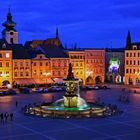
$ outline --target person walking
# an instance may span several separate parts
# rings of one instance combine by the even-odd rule
[[[7,122],[9,115],[7,112],[4,114],[5,121]]]
[[[4,122],[4,114],[2,112],[0,115],[1,122]]]
[[[12,122],[13,120],[13,113],[10,113],[10,118]]]
[[[16,101],[16,107],[18,107],[18,101]]]

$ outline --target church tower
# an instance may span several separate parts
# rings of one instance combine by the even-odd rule
[[[126,41],[126,49],[131,49],[131,35],[129,30],[128,33]]]
[[[17,25],[16,24],[12,19],[12,16],[10,10],[10,8],[7,15],[7,20],[1,25],[5,27],[5,28],[2,32],[2,38],[6,40],[8,43],[9,44],[18,44],[18,32],[13,28]]]

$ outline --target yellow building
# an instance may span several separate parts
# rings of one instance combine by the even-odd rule
[[[140,66],[139,68],[140,62],[140,44],[139,42],[133,43],[131,41],[131,37],[130,32],[128,32],[127,39],[127,41],[125,53],[125,77],[124,81],[125,79],[125,84],[130,85],[140,85]]]
[[[10,85],[12,85],[12,51],[8,45],[4,40],[0,39],[0,87],[4,87]]]
[[[132,49],[134,50],[126,50],[125,53],[125,84],[130,85],[139,85],[140,83],[140,50],[135,49],[137,48],[136,44],[134,45],[132,45]]]
[[[71,49],[68,53],[69,55],[70,61],[72,64],[73,68],[74,76],[79,79],[83,82],[84,85],[85,83],[85,52],[83,50],[79,51],[78,50],[76,51],[77,50],[73,51],[75,50],[71,51]]]
[[[36,84],[45,84],[52,83],[51,76],[51,66],[50,59],[45,56],[42,52],[41,52],[37,53],[37,54],[35,58],[32,58],[32,77],[34,80]]]

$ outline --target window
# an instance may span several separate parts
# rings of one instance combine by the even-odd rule
[[[9,77],[9,71],[6,71],[6,77]]]
[[[40,62],[40,66],[42,66],[42,62]]]
[[[0,62],[0,67],[2,67],[2,62]]]
[[[10,38],[10,43],[13,44],[13,38]]]
[[[9,62],[6,62],[6,67],[9,67]]]
[[[23,77],[23,72],[20,72],[20,77]]]
[[[130,53],[130,57],[132,57],[132,53]]]
[[[134,66],[135,64],[135,59],[134,61]]]
[[[127,59],[126,61],[126,65],[128,65],[129,61]]]
[[[130,75],[132,71],[131,70],[130,68]]]
[[[42,59],[42,56],[40,56],[40,59]]]
[[[138,65],[140,64],[139,62],[140,62],[138,59]]]
[[[16,73],[15,71],[14,76],[17,77],[18,75],[17,71]]]
[[[10,31],[10,35],[13,35],[15,33],[11,32]]]
[[[29,64],[30,63],[26,62],[26,66],[29,66]]]
[[[15,61],[14,66],[17,67],[17,62],[16,63]]]
[[[36,66],[36,62],[34,62],[33,65]]]
[[[29,76],[29,72],[26,72],[26,76]]]
[[[126,53],[126,57],[129,57],[129,53]]]
[[[2,71],[0,71],[0,75],[2,78]]]
[[[40,71],[40,75],[42,75],[42,71]]]
[[[76,66],[78,66],[78,63],[76,63]]]
[[[48,62],[46,62],[46,66],[48,66]]]
[[[130,60],[130,65],[132,65],[132,60]]]
[[[126,73],[128,73],[128,69],[126,69]]]
[[[23,62],[20,62],[20,66],[22,67],[23,66]]]
[[[0,54],[0,58],[2,58],[2,54]]]
[[[83,65],[81,62],[80,64],[81,68]]]
[[[8,53],[6,53],[6,58],[9,58],[10,56],[10,54]]]
[[[134,58],[136,56],[135,52],[134,54]]]
[[[135,74],[135,69],[133,69],[133,73]]]
[[[59,70],[58,73],[59,77],[61,74],[61,72]]]

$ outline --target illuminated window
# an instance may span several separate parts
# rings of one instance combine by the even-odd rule
[[[42,66],[42,62],[40,62],[40,66]]]
[[[20,72],[20,77],[23,77],[23,72]]]
[[[0,75],[2,78],[2,71],[0,71]]]
[[[61,74],[61,72],[59,70],[58,73],[59,77]]]
[[[8,53],[6,53],[6,58],[9,58],[10,56],[10,54]]]
[[[126,73],[128,73],[128,69],[126,69]]]
[[[29,74],[30,73],[26,72],[26,76],[29,76]]]
[[[9,62],[6,62],[6,67],[9,67]]]
[[[36,66],[36,62],[34,62],[33,65]]]
[[[129,53],[126,53],[126,57],[129,57]]]
[[[2,58],[2,54],[0,54],[0,58]]]
[[[23,66],[23,62],[20,62],[20,66]]]
[[[17,71],[16,73],[15,71],[14,76],[17,77],[18,75]]]
[[[30,63],[26,62],[26,66],[29,66],[29,64]]]
[[[17,67],[17,62],[14,63],[15,67]]]
[[[0,67],[2,67],[2,62],[0,62]]]
[[[6,76],[9,77],[9,71],[6,71]]]

